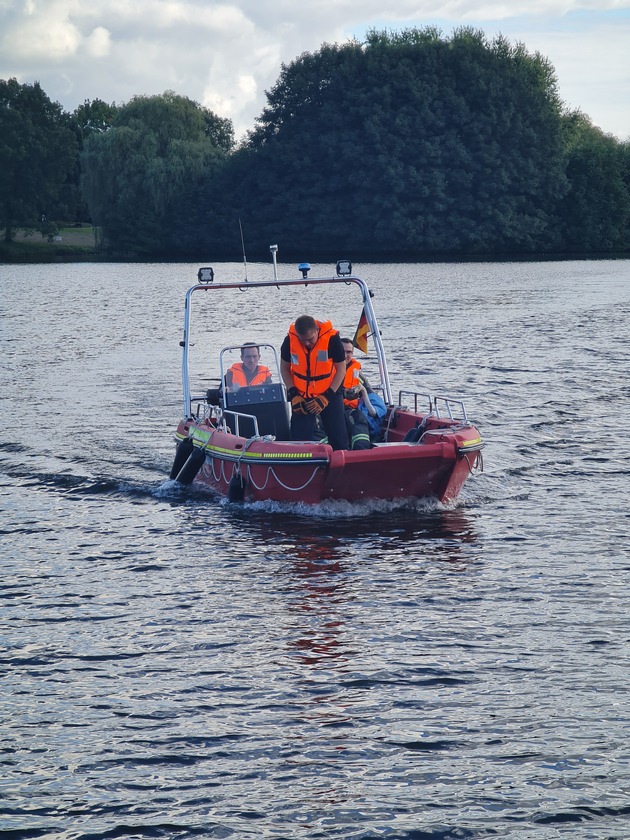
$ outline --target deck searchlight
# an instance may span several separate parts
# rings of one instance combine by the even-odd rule
[[[214,273],[213,268],[209,267],[201,267],[198,271],[198,283],[202,285],[209,284],[213,282],[214,277]]]

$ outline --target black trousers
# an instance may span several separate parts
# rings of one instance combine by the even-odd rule
[[[330,445],[336,450],[349,448],[347,429],[345,417],[342,388],[330,400],[328,404],[319,416]],[[291,434],[292,440],[315,440],[316,415],[309,415],[293,414],[291,420]]]

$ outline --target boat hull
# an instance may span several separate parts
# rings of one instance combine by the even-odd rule
[[[370,449],[357,451],[344,450],[334,451],[326,444],[311,442],[293,442],[242,438],[207,424],[191,425],[182,423],[176,437],[181,441],[191,436],[196,450],[205,453],[192,483],[232,498],[236,481],[241,489],[240,496],[245,502],[266,501],[293,502],[315,504],[328,500],[363,501],[373,499],[434,498],[447,503],[457,497],[466,479],[478,466],[480,439],[478,430],[471,425],[457,430],[436,430],[420,443],[410,443],[402,440],[379,444]]]

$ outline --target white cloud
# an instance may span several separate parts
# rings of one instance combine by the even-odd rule
[[[111,43],[110,32],[105,28],[100,26],[95,28],[89,36],[85,40],[85,47],[87,52],[91,57],[98,58],[106,57],[110,53]]]
[[[47,59],[53,63],[59,62],[77,52],[80,41],[80,32],[65,14],[57,15],[59,4],[52,2],[44,6],[30,0],[24,4],[22,14],[13,15],[8,27],[2,26],[3,35],[0,47],[3,55],[20,59]],[[11,7],[8,15],[3,11],[1,20],[8,16],[11,17]]]
[[[170,89],[190,97],[234,120],[237,136],[252,128],[265,103],[264,91],[273,87],[282,66],[306,51],[316,51],[325,42],[342,42],[354,36],[362,38],[369,29],[435,25],[448,35],[457,26],[468,25],[484,29],[490,38],[501,32],[512,41],[521,40],[529,50],[544,53],[557,70],[561,95],[571,107],[580,108],[605,130],[626,138],[630,133],[630,84],[627,49],[630,38],[630,0],[390,0],[386,5],[377,0],[222,0],[0,0],[0,79],[15,76],[24,83],[39,80],[47,94],[71,111],[87,97],[122,103],[137,94],[155,94]]]

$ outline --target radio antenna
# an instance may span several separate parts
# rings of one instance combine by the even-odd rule
[[[244,241],[243,232],[241,221],[239,217],[239,224],[240,232],[242,247],[244,264],[245,276],[245,282],[248,282],[247,269],[247,265],[245,249]]]

